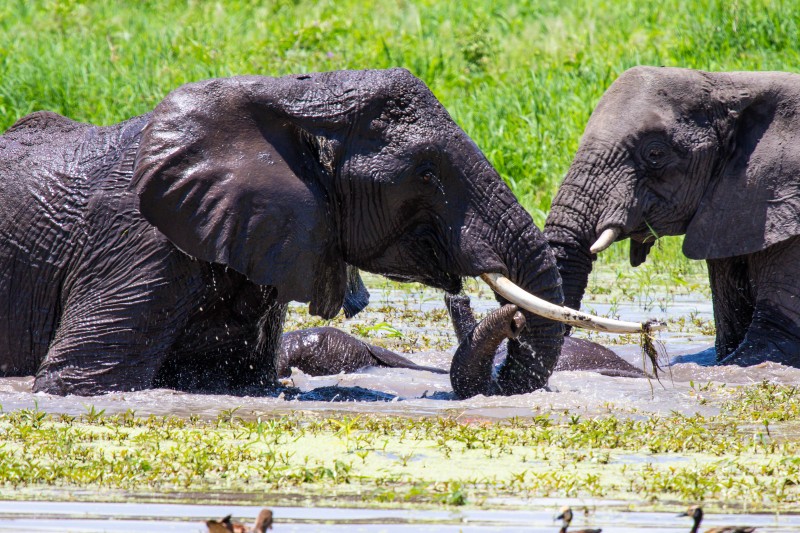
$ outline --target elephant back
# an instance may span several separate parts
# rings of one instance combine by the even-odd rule
[[[81,266],[93,223],[115,219],[115,204],[108,201],[110,189],[115,189],[114,195],[122,201],[126,195],[135,208],[134,196],[128,190],[131,172],[122,171],[121,160],[135,156],[136,138],[148,117],[141,117],[110,127],[99,127],[74,121],[52,112],[36,112],[19,120],[0,137],[0,354],[3,361],[10,361],[7,372],[29,374],[35,372],[53,337],[60,310],[68,291],[70,272],[86,270],[85,264]],[[24,324],[30,334],[18,335],[20,324]],[[120,146],[133,147],[133,153],[124,149]]]
[[[0,137],[0,171],[14,173],[6,178],[14,180],[14,175],[19,175],[22,180],[26,173],[47,173],[64,172],[68,162],[75,158],[69,155],[74,152],[80,138],[92,125],[77,122],[55,113],[47,111],[39,111],[21,118]]]

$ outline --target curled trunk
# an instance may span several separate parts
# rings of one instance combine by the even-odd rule
[[[503,340],[517,337],[524,326],[524,318],[514,305],[507,305],[493,311],[479,323],[474,319],[468,295],[445,295],[446,305],[458,339],[459,345],[454,355],[450,370],[450,379],[455,395],[462,399],[478,394],[485,394],[491,390],[494,362],[499,358],[504,358],[506,354],[501,345]],[[570,371],[578,370],[593,371],[606,376],[638,378],[647,376],[642,370],[632,365],[605,347],[583,339],[566,338],[555,370]]]
[[[515,199],[504,183],[490,190],[483,205],[476,206],[472,219],[468,219],[464,225],[465,233],[478,229],[485,233],[478,240],[470,235],[471,243],[478,243],[483,249],[467,250],[475,257],[494,257],[491,261],[486,261],[474,275],[486,272],[500,273],[524,290],[549,302],[560,305],[564,302],[561,284],[554,257],[542,233],[535,225],[530,216]],[[510,339],[508,345],[508,356],[493,378],[487,382],[470,388],[471,394],[506,395],[528,393],[545,386],[557,362],[563,341],[564,328],[560,323],[520,310],[525,320],[525,327],[516,338]],[[497,300],[503,305],[510,303],[498,295]]]
[[[451,364],[450,377],[454,392],[458,398],[466,398],[479,394],[491,394],[494,388],[492,380],[494,357],[503,340],[517,338],[525,324],[525,318],[515,305],[505,305],[489,314],[481,323],[477,324],[471,310],[469,297],[462,295],[446,295],[446,303],[459,343]]]

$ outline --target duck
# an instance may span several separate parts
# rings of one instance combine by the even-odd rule
[[[261,510],[253,528],[248,528],[243,524],[231,521],[233,515],[228,515],[219,520],[210,520],[206,521],[208,533],[265,533],[267,529],[272,529],[273,518],[273,514],[271,510],[266,508]]]
[[[689,533],[698,533],[700,524],[703,518],[703,511],[701,506],[692,506],[685,512],[679,515],[681,517],[687,516],[693,518],[694,523]],[[757,529],[755,527],[745,526],[717,526],[706,530],[705,533],[751,533]]]
[[[561,509],[561,514],[555,518],[562,520],[562,526],[558,533],[567,533],[567,529],[572,521],[573,516],[573,512],[571,508],[566,506]],[[595,529],[588,529],[574,530],[570,533],[601,533],[602,529],[599,528]]]

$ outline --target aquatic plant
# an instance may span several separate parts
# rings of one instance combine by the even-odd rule
[[[627,411],[610,410],[609,415],[591,416],[563,413],[495,421],[454,417],[336,416],[301,413],[284,416],[257,416],[236,408],[221,411],[215,419],[139,416],[131,411],[111,415],[90,406],[82,416],[49,414],[35,408],[0,413],[0,497],[18,497],[47,487],[63,489],[94,489],[95,498],[118,488],[130,494],[175,491],[199,495],[220,492],[267,495],[272,504],[301,493],[324,499],[332,494],[359,502],[411,502],[429,505],[475,505],[492,496],[593,496],[668,503],[672,501],[746,504],[752,509],[789,511],[800,507],[800,443],[794,436],[800,425],[800,392],[795,386],[761,383],[743,388],[708,384],[693,384],[691,390],[699,405],[719,405],[720,414],[712,416],[674,414],[641,418]]]

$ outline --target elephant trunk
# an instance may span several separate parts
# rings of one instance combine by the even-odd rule
[[[588,277],[592,269],[592,264],[596,256],[590,252],[590,245],[582,235],[573,233],[551,223],[551,219],[558,208],[555,204],[545,227],[545,235],[549,242],[557,263],[562,280],[562,287],[565,299],[565,305],[573,309],[580,309],[581,302],[588,282]]]
[[[545,386],[556,365],[563,343],[564,325],[523,310],[526,327],[516,339],[509,339],[507,358],[497,374],[496,385],[498,393],[509,395],[532,392]],[[554,256],[542,233],[528,216],[528,224],[516,233],[519,237],[508,244],[505,260],[510,280],[528,292],[555,304],[562,305],[564,300],[561,281]],[[499,297],[500,304],[508,303],[504,298]],[[519,211],[525,211],[519,206]]]
[[[500,272],[524,290],[549,302],[559,305],[563,303],[561,283],[555,260],[542,233],[535,225],[530,216],[515,199],[509,189],[500,181],[500,186],[492,190],[484,204],[474,208],[481,223],[471,224],[468,220],[465,227],[467,232],[472,227],[486,228],[489,233],[479,240],[469,238],[472,243],[479,242],[489,246],[496,261],[495,265],[484,265],[483,272]],[[492,374],[490,357],[489,368],[481,371],[482,379],[468,379],[469,386],[460,392],[461,397],[479,394],[492,395],[496,394],[507,395],[527,393],[544,387],[555,367],[562,346],[564,329],[562,324],[533,314],[523,310],[526,326],[517,338],[509,340],[507,358],[494,378]],[[474,256],[487,255],[485,249],[474,251]],[[501,304],[509,303],[501,296],[496,297]]]
[[[481,275],[492,287],[500,304],[514,303],[519,306],[526,322],[525,328],[517,338],[509,340],[507,357],[495,375],[484,371],[484,380],[466,380],[470,385],[462,394],[496,394],[507,395],[527,393],[545,386],[556,365],[563,343],[564,327],[560,321],[600,330],[629,333],[642,330],[642,324],[616,322],[580,314],[568,309],[556,309],[564,303],[564,294],[556,260],[548,241],[491,166],[484,160],[468,165],[471,169],[483,167],[486,179],[473,181],[484,186],[472,195],[479,200],[473,203],[466,219],[452,227],[459,228],[457,238],[462,244],[463,275]],[[565,271],[580,273],[567,279],[572,301],[579,305],[591,267],[592,255],[589,251],[589,239],[595,239],[594,228],[567,232],[558,249],[565,262],[575,262],[578,266]],[[621,205],[614,213],[624,213]]]
[[[579,151],[553,202],[545,226],[544,233],[554,253],[562,280],[566,306],[575,309],[579,309],[587,285],[593,262],[599,253],[624,234],[630,224],[633,209],[630,204],[633,195],[630,191],[633,181],[628,168],[620,167],[616,171],[600,170],[606,168],[607,162],[584,151]]]
[[[453,296],[446,296],[450,314],[460,343],[454,355],[450,371],[450,375],[454,393],[460,398],[466,398],[485,388],[490,383],[495,355],[503,340],[517,338],[525,324],[525,318],[515,305],[506,305],[494,311],[477,325],[472,315],[468,297],[463,295]]]
[[[453,295],[445,292],[445,303],[459,344],[465,343],[473,329],[477,326],[477,322],[473,315],[470,303],[470,297],[464,294]]]

